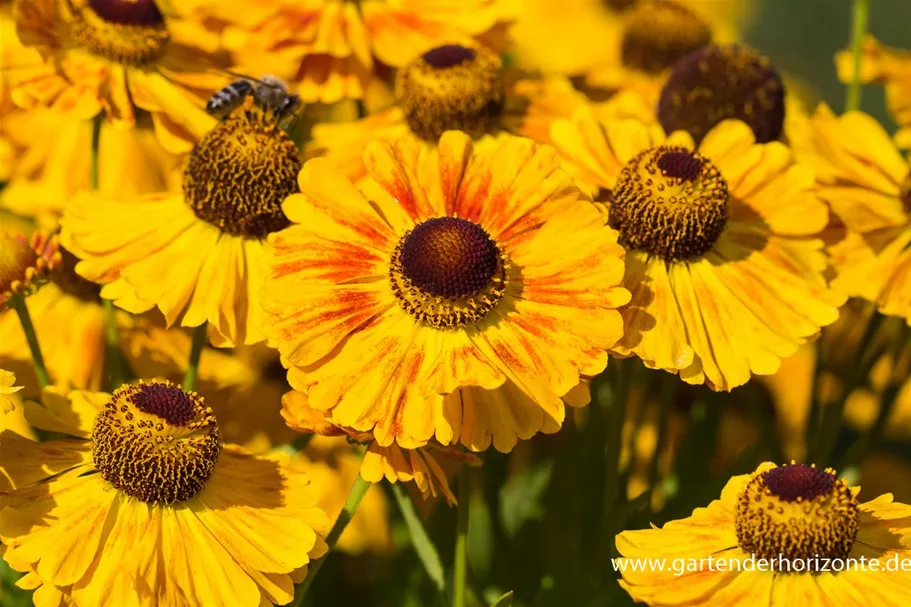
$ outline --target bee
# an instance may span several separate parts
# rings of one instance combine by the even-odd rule
[[[254,91],[253,82],[247,79],[238,79],[213,94],[208,101],[206,105],[206,112],[210,115],[219,119],[227,117],[233,110],[242,105],[246,97]]]
[[[212,95],[207,103],[206,108],[207,113],[222,120],[245,103],[247,97],[252,95],[254,103],[265,112],[270,112],[275,118],[277,123],[281,123],[286,117],[293,114],[301,105],[301,98],[296,94],[289,94],[287,84],[276,76],[265,75],[260,79],[242,77],[232,82]]]

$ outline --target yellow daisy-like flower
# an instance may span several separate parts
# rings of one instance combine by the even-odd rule
[[[0,514],[0,537],[5,545],[4,558],[14,570],[26,573],[18,585],[36,589],[36,603],[94,605],[266,605],[287,603],[293,599],[293,582],[303,580],[308,562],[327,550],[320,535],[328,530],[329,520],[317,504],[320,492],[301,471],[290,466],[287,455],[254,456],[236,446],[222,445],[215,417],[200,397],[165,381],[123,386],[112,394],[75,392],[66,395],[46,390],[43,405],[27,404],[26,414],[36,427],[72,437],[39,444],[7,433],[0,444],[0,482],[10,483]]]
[[[468,42],[486,35],[488,40],[511,19],[514,12],[512,0],[470,0],[454,3],[450,0],[368,0],[355,3],[341,0],[265,0],[252,5],[247,1],[197,0],[186,9],[186,17],[207,30],[220,32],[222,44],[231,54],[239,70],[251,73],[274,73],[287,80],[305,102],[333,103],[345,98],[363,98],[375,71],[374,58],[392,67],[400,67],[440,40]]]
[[[620,231],[620,242],[627,248],[625,285],[632,293],[632,302],[622,310],[625,323],[624,335],[613,351],[623,355],[638,355],[648,366],[678,373],[687,383],[706,384],[717,390],[729,390],[747,382],[752,374],[776,373],[781,361],[837,318],[843,298],[829,290],[823,275],[827,264],[819,234],[828,222],[827,207],[815,196],[813,171],[794,162],[789,148],[778,142],[757,145],[751,128],[741,121],[725,121],[710,131],[696,149],[690,136],[679,131],[667,137],[659,125],[630,118],[599,123],[590,109],[584,107],[569,121],[557,121],[552,128],[553,140],[580,181],[606,201],[604,208],[609,224]]]
[[[225,78],[210,71],[218,63],[211,47],[213,42],[196,32],[187,32],[179,21],[166,18],[154,0],[14,0],[14,12],[18,36],[22,44],[39,50],[43,61],[21,65],[5,66],[12,88],[11,95],[16,104],[27,109],[49,107],[79,119],[89,119],[104,111],[108,118],[123,125],[134,126],[137,108],[151,111],[161,142],[174,153],[188,150],[190,136],[202,134],[211,123],[202,108],[204,100]]]
[[[911,51],[887,47],[878,42],[874,37],[867,35],[863,43],[860,70],[860,80],[865,83],[876,83],[884,86],[888,110],[899,127],[894,136],[895,143],[902,149],[911,148]],[[854,79],[853,51],[842,51],[836,55],[836,65],[839,78],[843,83],[851,83]]]
[[[367,482],[378,483],[385,479],[391,483],[412,481],[425,499],[442,495],[449,505],[455,505],[457,501],[449,486],[447,475],[437,458],[446,458],[461,465],[479,466],[481,462],[474,454],[462,452],[455,448],[442,446],[433,442],[416,449],[404,449],[395,444],[384,447],[378,444],[372,432],[362,432],[332,423],[325,413],[310,406],[308,395],[298,391],[291,391],[282,397],[282,415],[289,427],[298,432],[326,437],[341,437],[366,445],[366,451],[358,472]]]
[[[460,130],[477,139],[504,131],[549,144],[550,124],[558,117],[568,117],[586,98],[573,88],[568,80],[558,77],[543,79],[526,78],[515,72],[503,72],[500,56],[475,43],[449,43],[431,48],[401,68],[397,76],[395,88],[396,106],[359,120],[345,123],[325,123],[314,126],[311,140],[306,147],[308,157],[325,156],[340,166],[349,178],[356,180],[367,175],[361,152],[370,141],[392,141],[409,138],[434,146],[446,130]]]
[[[208,321],[212,343],[218,347],[261,342],[263,315],[258,296],[264,277],[263,260],[265,236],[289,225],[280,205],[286,196],[297,191],[297,175],[302,164],[301,155],[286,132],[279,127],[281,116],[248,95],[244,104],[222,119],[197,143],[185,164],[181,190],[145,195],[134,198],[83,193],[71,202],[62,221],[65,244],[83,261],[76,266],[80,276],[104,285],[101,295],[134,314],[157,306],[169,325],[196,327]]]
[[[0,411],[4,414],[8,413],[12,410],[13,404],[11,400],[7,396],[15,393],[23,388],[20,386],[15,386],[16,379],[14,374],[6,370],[0,369]]]
[[[911,324],[911,250],[907,247],[911,241],[911,170],[883,128],[872,118],[862,113],[852,111],[837,118],[827,106],[821,106],[810,122],[809,136],[794,140],[794,146],[799,158],[815,169],[821,198],[826,201],[847,230],[845,237],[830,247],[831,262],[838,274],[832,285],[850,295],[874,302],[882,314],[900,316]]]
[[[324,158],[308,161],[300,175],[301,194],[288,197],[283,208],[293,225],[269,238],[268,276],[263,294],[268,342],[279,349],[292,387],[308,393],[311,407],[325,412],[332,424],[374,434],[380,447],[420,448],[433,438],[443,445],[459,443],[477,452],[492,445],[502,452],[540,431],[556,432],[562,424],[566,404],[586,404],[589,395],[583,380],[605,369],[606,350],[620,338],[619,308],[630,296],[622,286],[622,251],[612,230],[561,169],[554,149],[511,136],[480,152],[463,132],[445,132],[436,151],[409,140],[369,145],[363,158],[371,178],[359,190]]]
[[[58,250],[57,238],[42,231],[35,231],[28,240],[24,235],[7,230],[0,226],[0,313],[6,311],[10,298],[33,295],[46,280],[48,273],[60,263],[61,256]]]
[[[710,605],[714,607],[750,605],[769,605],[774,607],[872,604],[888,606],[904,605],[911,590],[906,572],[887,570],[887,562],[911,559],[911,506],[894,502],[891,493],[861,504],[857,498],[859,489],[836,477],[835,472],[801,464],[778,466],[765,462],[754,473],[733,477],[723,489],[720,499],[694,511],[691,517],[667,523],[663,528],[622,532],[615,541],[622,558],[616,562],[624,577],[620,584],[636,599],[654,607]],[[858,567],[861,558],[879,560],[879,569]],[[665,568],[642,566],[648,558],[665,559]],[[847,559],[854,559],[852,567],[846,567]],[[674,563],[684,565],[674,571]],[[710,556],[716,566],[708,564]]]

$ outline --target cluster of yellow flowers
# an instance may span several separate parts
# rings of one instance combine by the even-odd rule
[[[490,448],[505,454],[540,433],[552,434],[592,399],[590,385],[612,359],[631,358],[717,392],[729,392],[757,375],[772,376],[840,317],[849,296],[872,302],[869,339],[886,316],[902,319],[895,358],[906,356],[911,309],[911,169],[899,150],[911,142],[911,57],[867,39],[859,56],[847,52],[836,61],[843,80],[881,81],[900,130],[894,139],[868,114],[804,108],[766,57],[736,42],[739,2],[680,0],[361,0],[17,0],[0,4],[0,180],[0,366],[15,370],[28,398],[19,397],[12,373],[0,370],[0,553],[38,605],[272,605],[297,600],[339,535],[370,482],[410,482],[423,495],[457,503],[448,477]],[[658,557],[904,558],[911,564],[911,508],[884,496],[866,503],[830,469],[794,463],[731,478],[719,499],[681,522],[616,536],[622,563]],[[911,594],[907,576],[865,572],[793,574],[637,570],[623,567],[623,589],[648,605],[859,604],[859,590],[877,605],[902,605]],[[382,550],[390,542],[382,496],[372,491],[362,524],[351,527],[341,548]],[[355,498],[332,529],[351,483]],[[813,452],[823,465],[832,447]]]

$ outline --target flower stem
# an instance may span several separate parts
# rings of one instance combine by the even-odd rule
[[[869,14],[870,0],[854,0],[853,4],[852,25],[852,79],[847,89],[845,111],[859,110],[861,103],[861,92],[862,88],[860,70],[863,42],[866,34]]]
[[[14,296],[9,300],[9,304],[16,312],[18,316],[30,350],[36,374],[40,387],[43,388],[51,384],[43,356],[37,339],[37,335],[28,310],[25,298],[21,296]]]
[[[93,118],[92,126],[91,149],[92,149],[90,165],[90,183],[92,191],[97,191],[99,187],[99,159],[100,137],[104,114],[100,113]]]
[[[470,476],[467,467],[461,470],[458,497],[458,516],[452,589],[453,599],[453,607],[465,607],[466,603],[467,579],[467,553],[470,501]]]
[[[843,419],[844,412],[847,401],[851,394],[860,384],[868,367],[865,363],[872,343],[883,320],[883,316],[873,310],[860,342],[854,352],[854,356],[849,367],[849,372],[841,396],[837,402],[821,408],[822,419],[819,427],[816,448],[810,460],[820,466],[827,465],[837,441]],[[817,364],[817,373],[822,373],[823,369]]]
[[[308,576],[295,590],[295,598],[288,607],[296,607],[300,605],[309,588],[331,552],[335,547],[344,530],[353,518],[359,506],[367,491],[373,485],[358,474],[348,496],[345,504],[326,539],[328,551],[324,556],[312,562]]]
[[[195,388],[198,375],[198,369],[202,351],[207,341],[207,323],[205,322],[194,329],[189,360],[183,383],[183,389],[188,392],[193,391]]]

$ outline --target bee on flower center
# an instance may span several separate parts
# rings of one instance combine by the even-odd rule
[[[287,85],[275,77],[265,76],[261,79],[243,79],[233,82],[213,95],[207,103],[207,113],[220,118],[218,124],[195,145],[184,171],[183,187],[185,199],[197,216],[231,235],[260,239],[287,226],[288,222],[281,208],[282,200],[298,190],[297,177],[302,165],[302,158],[296,146],[282,126],[285,120],[300,104],[299,96],[288,93]]]

